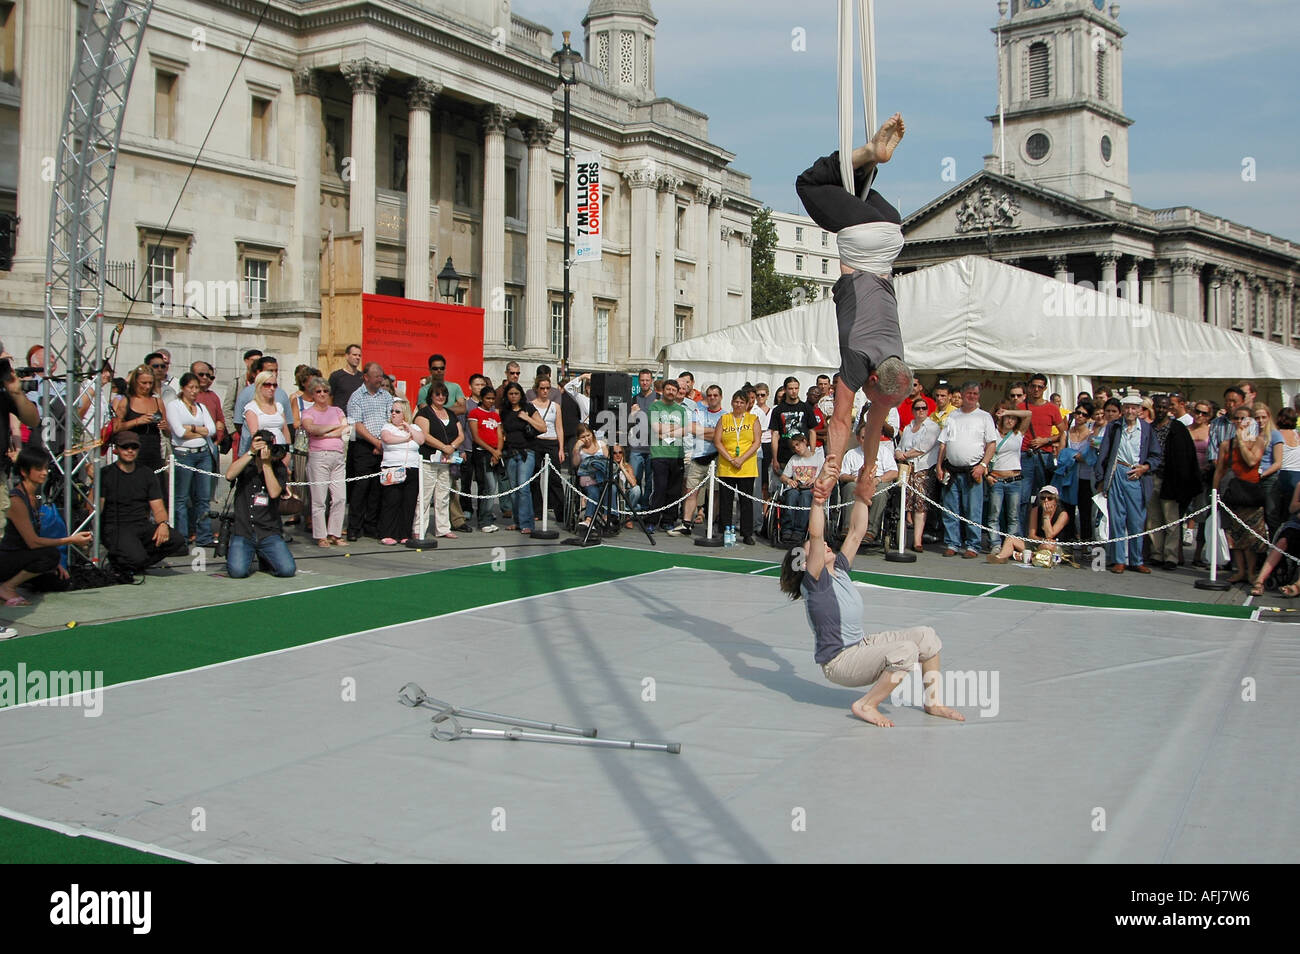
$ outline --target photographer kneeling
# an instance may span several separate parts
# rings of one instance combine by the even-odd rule
[[[280,499],[286,492],[288,473],[283,461],[287,447],[275,444],[275,436],[268,430],[258,430],[253,438],[248,452],[236,458],[227,471],[225,477],[234,483],[234,521],[228,548],[227,573],[230,578],[246,578],[252,574],[254,553],[275,577],[293,577],[297,567],[284,539],[280,514]]]
[[[47,574],[56,573],[60,579],[67,580],[68,573],[60,564],[60,545],[89,546],[93,535],[87,531],[60,538],[45,538],[41,536],[39,494],[47,476],[50,459],[44,448],[28,446],[18,453],[15,467],[21,479],[12,493],[8,522],[0,539],[0,601],[11,607],[30,605],[15,588]]]

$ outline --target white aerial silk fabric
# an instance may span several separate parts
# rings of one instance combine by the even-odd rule
[[[839,0],[838,102],[839,110],[839,149],[841,173],[846,190],[854,192],[854,176],[852,163],[853,141],[853,0]],[[874,0],[856,0],[859,25],[859,51],[867,137],[873,136],[877,129]],[[871,188],[869,180],[864,189]]]

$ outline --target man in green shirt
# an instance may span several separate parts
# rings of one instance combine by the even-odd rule
[[[671,378],[664,381],[662,400],[655,401],[649,406],[651,468],[653,476],[650,509],[655,511],[681,496],[684,470],[684,438],[687,432],[689,416],[687,410],[679,401],[680,393],[678,383]],[[661,524],[671,527],[669,534],[678,535],[686,533],[686,526],[679,520],[674,521],[666,512],[651,513],[647,521],[647,531],[652,532]]]
[[[428,360],[429,379],[421,388],[419,392],[417,409],[424,406],[428,403],[430,389],[434,383],[442,383],[448,388],[448,397],[446,408],[449,412],[458,416],[466,414],[466,404],[463,389],[455,382],[446,380],[447,360],[442,354],[433,354]]]

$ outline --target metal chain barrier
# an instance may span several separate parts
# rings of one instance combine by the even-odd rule
[[[1087,541],[1052,541],[1053,545],[1064,547],[1088,548],[1139,539],[1149,534],[1180,526],[1188,520],[1192,520],[1209,511],[1212,507],[1208,504],[1198,511],[1192,512],[1162,526],[1115,538]],[[940,511],[961,521],[1001,537],[1030,542],[1044,542],[1018,534],[1011,534],[984,524],[980,524],[949,509],[925,495],[914,491],[910,491],[915,495]]]
[[[1300,558],[1280,548],[1265,538],[1238,517],[1226,504],[1220,503],[1220,510],[1226,513],[1249,533],[1262,543],[1268,548],[1274,550],[1293,563],[1300,564]]]
[[[706,486],[707,480],[700,483],[697,487],[686,493],[675,501],[653,510],[647,509],[636,511],[625,511],[618,508],[610,508],[620,516],[637,514],[644,515],[656,514],[667,511],[680,505],[689,497]],[[567,479],[563,473],[554,467],[548,455],[545,463],[553,470],[562,484],[579,495],[585,497],[585,494],[580,487],[576,487]]]

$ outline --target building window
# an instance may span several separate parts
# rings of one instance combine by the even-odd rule
[[[564,328],[564,304],[562,300],[551,300],[551,346],[550,351],[552,355],[559,357],[563,355]]]
[[[1027,56],[1028,64],[1028,90],[1030,99],[1049,97],[1051,91],[1050,58],[1049,46],[1043,41],[1037,41],[1030,45]]]
[[[688,313],[684,311],[676,311],[674,318],[674,341],[679,342],[685,340],[687,336],[688,326]]]
[[[608,32],[602,32],[597,35],[596,67],[599,72],[608,77],[609,73],[609,36]]]
[[[803,271],[804,257],[803,255],[795,255],[795,271]]]
[[[1272,300],[1273,317],[1272,326],[1274,336],[1281,338],[1284,333],[1284,325],[1282,299],[1281,295],[1275,295]]]
[[[458,305],[465,305],[467,302],[467,297],[468,289],[463,285],[456,288],[454,298],[454,303]]]
[[[245,257],[243,273],[243,301],[249,305],[268,302],[270,291],[269,284],[271,263],[269,261]]]
[[[16,36],[18,31],[19,19],[15,4],[10,0],[7,2],[0,2],[0,83],[14,84],[16,79]]]
[[[505,187],[505,218],[520,219],[519,202],[519,166],[515,164],[507,164],[504,171]]]
[[[829,247],[829,233],[825,232],[821,232],[821,243],[823,248]]]
[[[514,349],[518,348],[516,323],[515,318],[515,295],[507,293],[504,297],[503,314],[503,326],[504,340],[507,347]]]
[[[596,312],[595,335],[595,354],[594,359],[597,364],[606,364],[609,359],[609,349],[608,345],[610,309],[606,307],[599,307]]]
[[[1047,134],[1042,132],[1035,132],[1029,136],[1025,143],[1025,154],[1031,161],[1040,161],[1046,158],[1051,148],[1051,141]]]
[[[687,246],[686,209],[682,206],[677,206],[676,210],[675,233],[675,247],[679,250],[686,250]]]
[[[644,38],[642,44],[641,67],[641,85],[646,88],[650,88],[650,57],[651,43],[648,38]]]
[[[822,259],[821,266],[822,274],[825,275],[829,274],[829,259]]]
[[[456,205],[467,208],[472,208],[474,194],[472,182],[472,157],[468,152],[456,151],[455,156],[455,188],[454,201]]]
[[[1096,96],[1103,101],[1107,100],[1106,61],[1106,50],[1103,48],[1097,50],[1096,65]]]
[[[623,31],[620,35],[620,82],[624,85],[630,86],[634,84],[634,68],[633,64],[634,34],[629,31]]]
[[[154,132],[154,138],[169,140],[175,138],[176,134],[175,122],[178,75],[158,69],[155,73]]]
[[[1255,286],[1252,290],[1252,332],[1259,334],[1263,334],[1265,330],[1265,298],[1261,288]]]
[[[1230,295],[1230,311],[1231,327],[1235,330],[1243,330],[1243,325],[1241,309],[1241,287],[1240,283],[1235,281],[1231,284]]]
[[[396,191],[405,191],[407,187],[409,140],[406,136],[394,135],[392,139],[392,163],[390,179],[391,188]]]
[[[148,249],[148,284],[153,314],[157,316],[171,314],[176,302],[176,280],[178,253],[178,248],[154,245]]]
[[[269,161],[271,157],[271,137],[272,127],[271,123],[272,109],[272,104],[270,100],[253,96],[251,114],[250,159],[261,161]]]
[[[804,231],[803,227],[796,226],[795,231],[795,242],[802,244],[804,240]]]

